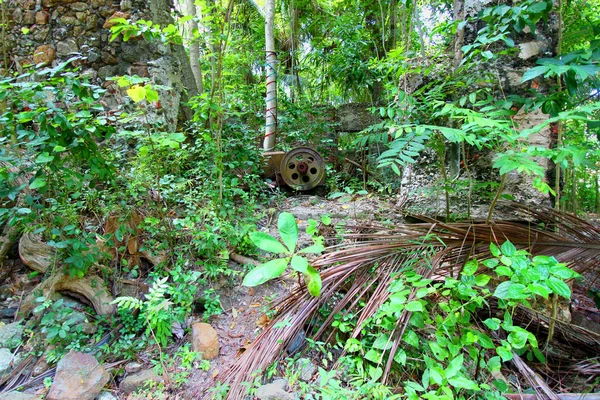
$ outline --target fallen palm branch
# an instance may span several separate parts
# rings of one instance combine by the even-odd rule
[[[345,243],[327,249],[327,253],[317,259],[312,265],[320,269],[322,280],[321,297],[313,297],[300,286],[278,306],[279,313],[240,357],[236,364],[220,375],[222,382],[230,384],[229,399],[242,399],[246,390],[244,382],[252,382],[255,374],[262,374],[269,365],[284,358],[288,347],[297,336],[306,329],[321,307],[336,299],[333,309],[311,338],[326,341],[332,334],[332,324],[337,313],[355,313],[357,321],[354,330],[349,333],[351,338],[359,337],[364,322],[376,313],[390,296],[389,288],[398,273],[411,269],[425,278],[442,279],[447,276],[457,277],[467,261],[471,259],[484,260],[490,258],[490,243],[501,244],[508,241],[532,254],[553,256],[579,273],[587,271],[600,271],[600,230],[578,218],[549,209],[533,209],[523,206],[512,204],[508,206],[520,222],[510,221],[443,223],[422,217],[423,223],[402,225],[391,228],[372,226],[355,227],[356,233],[345,234]],[[565,323],[559,323],[554,341],[562,338],[561,345],[582,345],[598,348],[599,337]],[[385,383],[389,376],[393,360],[411,316],[411,312],[404,309],[401,314],[390,337],[392,343],[381,380]],[[524,324],[536,321],[540,330],[548,330],[548,326],[556,323],[548,317],[525,311]],[[532,382],[541,383],[538,375]],[[517,363],[520,370],[526,365]],[[549,388],[542,391],[547,397]],[[414,293],[409,294],[410,301]]]

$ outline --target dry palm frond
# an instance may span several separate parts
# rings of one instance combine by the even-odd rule
[[[236,365],[224,373],[221,379],[232,386],[227,398],[234,399],[244,398],[245,387],[240,383],[252,381],[253,373],[261,374],[267,366],[285,356],[285,351],[293,340],[308,324],[320,308],[336,295],[339,299],[330,314],[312,337],[316,340],[325,340],[337,312],[353,312],[357,317],[356,326],[350,337],[358,337],[364,322],[375,313],[390,295],[389,288],[396,275],[409,268],[425,278],[457,276],[466,262],[473,258],[482,260],[490,257],[489,243],[501,244],[508,239],[518,248],[525,249],[534,255],[547,255],[555,257],[580,273],[590,269],[600,272],[600,230],[580,219],[548,209],[534,210],[515,204],[504,207],[511,207],[516,218],[526,222],[503,221],[454,223],[443,223],[420,217],[425,223],[401,225],[391,229],[373,226],[360,227],[360,233],[345,235],[346,243],[328,248],[326,254],[318,258],[313,265],[321,270],[322,282],[321,297],[314,298],[302,288],[297,288],[279,307],[279,313],[240,358]],[[393,359],[412,313],[405,310],[401,315],[391,336],[392,345],[382,378],[384,383],[391,369]],[[586,338],[585,332],[576,331],[582,336],[586,346],[598,346],[600,336]],[[528,323],[536,319],[541,327],[548,323],[548,317],[529,316]],[[361,298],[367,304],[360,304]]]

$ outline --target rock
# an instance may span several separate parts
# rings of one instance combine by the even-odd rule
[[[125,371],[129,374],[134,374],[140,372],[142,368],[142,365],[139,363],[135,362],[131,362],[125,365]]]
[[[101,80],[105,80],[107,77],[114,76],[117,72],[117,67],[109,65],[101,66],[98,70],[98,76]]]
[[[26,11],[23,16],[23,24],[26,25],[30,25],[34,24],[35,20],[35,11],[29,10],[31,11]]]
[[[57,366],[56,375],[46,399],[49,400],[93,400],[100,392],[103,387],[108,383],[110,376],[106,371],[97,361],[93,355],[84,353],[71,351],[60,360]]]
[[[76,17],[69,15],[64,15],[59,18],[60,22],[64,25],[72,26],[77,25],[81,22],[79,21],[78,21]]]
[[[3,284],[5,285],[0,286],[0,301],[4,301],[5,300],[9,297],[12,297],[13,294],[12,285],[8,284]]]
[[[299,380],[306,382],[310,381],[318,368],[312,363],[310,359],[306,358],[300,358],[296,363],[299,373]]]
[[[19,392],[15,391],[0,394],[0,400],[41,400],[41,397],[39,395]]]
[[[40,11],[35,14],[35,20],[36,24],[40,25],[44,25],[48,23],[49,21],[49,13],[45,11]]]
[[[125,394],[129,394],[135,391],[144,386],[144,382],[148,381],[152,381],[158,383],[163,383],[164,379],[160,376],[155,373],[153,369],[148,369],[136,374],[127,376],[121,383],[119,387],[121,391]]]
[[[112,394],[109,392],[103,392],[95,399],[98,400],[117,400],[117,397],[116,397]]]
[[[196,323],[192,325],[192,347],[193,351],[201,353],[202,357],[207,360],[211,360],[217,357],[219,353],[219,346],[218,335],[214,328],[210,324],[204,323]]]
[[[518,57],[524,60],[532,57],[537,55],[542,51],[543,43],[539,41],[531,41],[533,42],[522,43],[518,45],[520,49],[520,53],[519,53]]]
[[[3,308],[1,309],[0,310],[0,318],[5,319],[13,319],[17,311],[17,308]]]
[[[21,24],[23,21],[23,11],[19,8],[17,7],[13,12],[12,16],[13,20],[16,24]]]
[[[37,47],[35,51],[34,50],[33,60],[36,65],[40,64],[44,65],[48,65],[52,63],[56,56],[55,49],[50,45],[42,45]],[[24,260],[23,263],[27,265]]]
[[[261,400],[294,400],[295,397],[292,394],[285,391],[285,387],[287,386],[287,381],[283,379],[278,379],[272,383],[260,386],[256,391],[256,396]]]
[[[120,11],[117,11],[111,15],[105,22],[103,26],[103,28],[108,29],[117,24],[114,20],[115,19],[120,18],[127,19],[130,17],[130,13],[128,13]]]
[[[11,367],[11,363],[13,360],[13,355],[11,351],[7,348],[0,348],[0,376],[4,374],[8,371],[9,371]]]
[[[57,54],[60,58],[61,57],[67,56],[73,53],[77,53],[79,50],[75,39],[73,38],[69,38],[65,40],[57,43]]]
[[[120,3],[120,7],[122,11],[126,11],[131,9],[132,7],[131,0],[121,0]]]
[[[37,360],[33,367],[32,372],[32,376],[36,377],[47,371],[49,367],[46,356],[46,354],[44,354]]]
[[[86,4],[81,2],[77,2],[70,5],[71,9],[78,12],[83,12],[87,11],[89,6]]]
[[[0,347],[5,348],[13,349],[17,347],[21,341],[22,335],[24,328],[19,322],[16,322],[0,327]]]
[[[45,273],[48,267],[54,264],[57,252],[56,249],[50,246],[29,232],[22,235],[19,241],[18,249],[21,260],[25,265],[41,273]],[[42,62],[49,64],[54,60],[56,53],[53,47],[49,45],[45,45],[37,48],[34,54],[34,63],[38,64]],[[38,56],[38,52],[42,52],[42,54]]]

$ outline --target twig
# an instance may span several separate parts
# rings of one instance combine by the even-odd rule
[[[249,264],[255,266],[257,266],[261,264],[260,262],[254,259],[241,255],[234,253],[229,253],[229,258],[234,261],[242,265],[246,265]]]

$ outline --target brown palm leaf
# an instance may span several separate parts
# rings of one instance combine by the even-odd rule
[[[240,357],[236,364],[219,377],[224,382],[230,384],[229,399],[242,399],[246,390],[242,382],[251,382],[254,374],[261,374],[273,362],[283,359],[289,345],[308,324],[320,308],[336,296],[337,301],[330,314],[311,338],[315,340],[326,340],[336,313],[351,312],[357,315],[356,327],[350,336],[358,338],[363,323],[377,311],[390,295],[389,288],[396,274],[409,268],[426,278],[457,276],[468,259],[482,260],[490,257],[489,243],[501,244],[508,239],[518,248],[525,249],[534,255],[554,256],[579,273],[587,271],[600,272],[600,230],[578,218],[548,209],[535,209],[515,204],[503,206],[510,208],[519,222],[509,221],[443,223],[420,216],[423,223],[401,225],[390,229],[376,226],[362,226],[359,233],[345,235],[345,243],[327,249],[327,253],[318,258],[312,265],[320,269],[322,279],[321,297],[312,297],[304,288],[299,287],[279,305],[280,312]],[[404,310],[391,336],[392,344],[382,379],[385,383],[391,368],[393,359],[412,313]],[[600,345],[600,334],[589,338],[582,332],[586,347]],[[528,323],[538,318],[529,314]],[[542,319],[537,320],[540,326],[547,327]],[[361,299],[367,303],[359,305]]]

